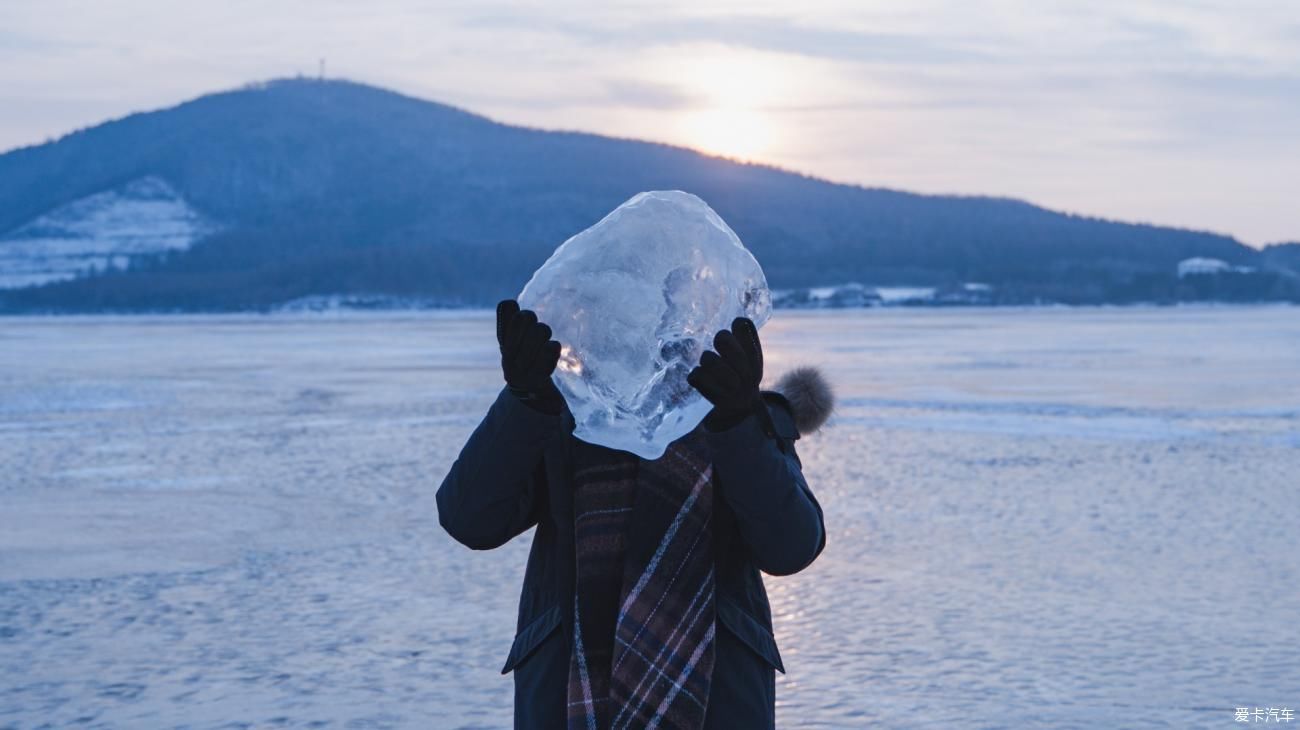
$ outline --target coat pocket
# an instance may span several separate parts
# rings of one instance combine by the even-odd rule
[[[507,674],[526,658],[552,633],[560,627],[561,623],[560,606],[557,604],[542,612],[517,633],[504,666],[501,670],[501,674]]]
[[[719,622],[734,634],[737,638],[780,672],[785,673],[774,636],[767,628],[732,601],[720,598],[716,602],[716,609]]]

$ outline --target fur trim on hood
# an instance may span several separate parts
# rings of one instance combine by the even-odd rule
[[[819,430],[831,416],[834,406],[834,396],[830,384],[819,368],[812,366],[799,366],[783,374],[772,389],[784,396],[790,405],[796,428],[802,437]]]

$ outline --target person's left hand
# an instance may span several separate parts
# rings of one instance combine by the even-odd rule
[[[704,425],[710,431],[716,432],[729,429],[763,406],[759,388],[763,373],[763,358],[756,327],[750,318],[738,317],[732,323],[731,330],[721,330],[715,336],[713,345],[716,351],[706,351],[701,355],[700,362],[687,376],[687,382],[715,406],[704,419]]]

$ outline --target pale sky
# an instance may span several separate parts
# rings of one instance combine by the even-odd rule
[[[452,104],[510,123],[663,141],[772,164],[837,181],[923,192],[1012,196],[1068,212],[1216,231],[1256,245],[1300,237],[1300,0],[896,0],[892,2],[719,2],[660,0],[645,3],[507,2],[422,3],[411,0],[227,0],[219,2],[0,0],[0,150],[31,144],[118,116],[269,78],[317,72],[318,59],[326,58],[326,73]]]

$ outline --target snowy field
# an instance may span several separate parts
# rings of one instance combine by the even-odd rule
[[[838,416],[821,435],[798,442],[809,481],[827,512],[828,546],[818,562],[798,576],[767,579],[787,675],[778,675],[778,725],[784,728],[1014,728],[1235,727],[1233,708],[1300,706],[1300,308],[1193,308],[1189,309],[779,311],[763,332],[771,376],[801,361],[825,365],[843,399]],[[511,679],[497,674],[509,648],[530,532],[495,552],[473,552],[454,543],[438,526],[433,492],[500,385],[490,313],[394,315],[46,319],[0,318],[0,727],[128,727],[508,728],[511,715]]]

